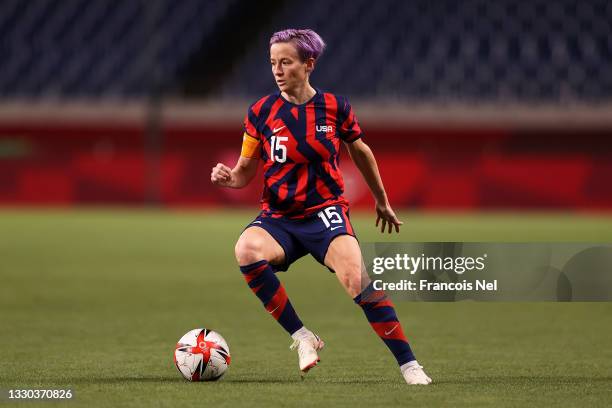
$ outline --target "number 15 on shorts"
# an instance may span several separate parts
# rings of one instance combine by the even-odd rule
[[[322,220],[326,228],[330,228],[332,230],[342,227],[340,225],[332,227],[332,224],[343,224],[343,219],[337,211],[335,206],[325,208],[324,210],[318,212],[317,214]]]

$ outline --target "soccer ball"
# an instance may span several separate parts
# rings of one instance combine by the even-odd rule
[[[190,331],[180,338],[176,346],[174,353],[174,361],[177,368],[183,377],[190,381],[215,381],[222,377],[228,368],[230,363],[230,354],[228,345],[224,338],[217,332],[203,328],[199,328]]]

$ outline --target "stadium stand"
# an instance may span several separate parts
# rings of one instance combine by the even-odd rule
[[[396,99],[404,101],[514,102],[561,103],[607,101],[612,95],[612,3],[605,0],[535,0],[531,2],[471,0],[460,2],[450,0],[378,1],[375,8],[369,0],[336,1],[318,0],[285,1],[265,13],[270,15],[268,20],[254,19],[252,13],[236,13],[234,9],[247,7],[247,2],[236,0],[131,1],[39,0],[32,2],[7,0],[0,3],[0,32],[5,63],[0,65],[0,97],[144,96],[155,86],[196,96],[253,97],[273,90],[268,67],[262,57],[267,51],[267,42],[271,32],[291,26],[313,27],[327,40],[332,58],[322,61],[315,74],[317,84],[354,97]],[[190,90],[189,85],[204,83],[196,75],[211,76],[205,66],[212,64],[211,50],[218,48],[219,28],[226,27],[224,40],[231,44],[228,34],[238,36],[243,28],[260,24],[255,34],[247,38],[249,51],[221,76],[215,74],[213,83]]]
[[[519,209],[612,210],[612,142],[612,3],[605,0],[464,0],[377,0],[263,0],[127,0],[2,0],[0,10],[0,205],[59,205],[252,206],[262,187],[256,182],[244,190],[218,190],[207,177],[214,162],[235,163],[242,135],[242,120],[249,104],[263,95],[276,91],[266,56],[270,33],[289,27],[311,27],[318,31],[330,46],[314,72],[313,85],[349,96],[386,180],[394,180],[390,198],[397,207],[432,209]],[[342,163],[349,201],[356,207],[373,208],[368,189],[349,159]]]
[[[117,1],[113,0],[90,1],[84,0],[39,0],[28,2],[17,0],[7,0],[0,3],[0,36],[3,40],[1,45],[5,63],[0,64],[0,97],[82,97],[93,98],[114,96],[129,97],[146,95],[163,80],[165,87],[171,87],[181,67],[196,50],[235,1],[229,0],[208,0],[204,2],[192,0]]]
[[[269,31],[295,26],[299,21],[302,26],[315,28],[329,44],[330,61],[322,60],[316,72],[316,83],[356,97],[376,97],[445,102],[449,100],[514,102],[519,101],[558,103],[580,100],[594,102],[610,99],[612,92],[612,5],[609,1],[537,0],[528,2],[472,0],[460,2],[450,0],[380,1],[374,8],[368,0],[330,2],[323,0],[291,1],[270,29],[262,32],[254,47],[225,83],[223,94],[229,97],[237,95],[258,95],[270,90],[268,67],[261,62],[261,55],[265,55]]]

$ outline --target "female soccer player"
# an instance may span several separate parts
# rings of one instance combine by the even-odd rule
[[[325,46],[320,36],[312,30],[287,29],[273,34],[270,40],[270,64],[279,92],[262,98],[249,107],[245,120],[241,156],[233,169],[219,162],[212,170],[211,181],[218,186],[243,189],[255,177],[259,160],[264,161],[264,185],[261,214],[244,229],[235,247],[236,259],[249,286],[262,302],[266,309],[293,338],[292,349],[298,348],[299,369],[305,373],[320,361],[317,352],[325,343],[301,322],[275,272],[284,271],[299,258],[309,253],[319,262],[333,271],[347,292],[363,310],[373,329],[388,347],[397,360],[404,378],[408,384],[430,384],[431,380],[417,362],[405,337],[392,303],[383,292],[374,289],[364,270],[360,249],[348,216],[348,203],[343,196],[344,185],[339,166],[340,141],[343,142],[374,196],[377,214],[376,227],[380,224],[381,232],[399,231],[402,222],[398,220],[388,201],[375,159],[370,149],[362,140],[362,131],[346,98],[311,87],[309,78]]]

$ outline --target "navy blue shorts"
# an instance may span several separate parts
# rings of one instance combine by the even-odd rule
[[[297,219],[262,217],[261,214],[245,228],[254,227],[260,227],[267,231],[280,245],[283,249],[285,254],[285,260],[282,265],[272,265],[276,271],[286,271],[292,263],[307,254],[311,254],[318,262],[324,265],[324,260],[331,241],[339,235],[349,235],[356,237],[348,215],[348,209],[339,205],[332,205],[304,219]]]

